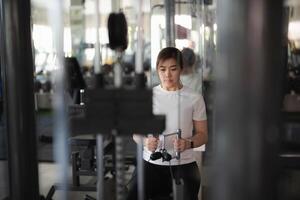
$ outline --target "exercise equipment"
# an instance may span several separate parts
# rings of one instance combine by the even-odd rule
[[[150,132],[162,132],[165,127],[165,117],[153,115],[152,110],[152,90],[145,87],[145,75],[143,72],[132,77],[131,85],[123,85],[124,75],[121,63],[122,53],[127,47],[127,23],[123,13],[111,13],[108,20],[109,43],[109,47],[115,51],[117,59],[112,67],[113,75],[113,81],[109,84],[105,81],[108,75],[101,72],[96,74],[96,83],[95,87],[87,88],[84,91],[82,104],[70,107],[70,111],[75,110],[75,115],[70,116],[70,128],[73,136],[88,134],[97,136],[96,144],[97,148],[96,153],[97,156],[95,174],[97,174],[97,199],[106,199],[103,195],[103,168],[105,168],[105,163],[103,159],[104,153],[102,149],[103,143],[102,136],[113,135],[115,146],[115,162],[112,164],[115,170],[116,190],[117,199],[123,199],[124,177],[123,171],[127,159],[123,156],[124,152],[122,142],[122,136],[126,135],[130,135],[135,132],[142,134],[146,134]],[[94,169],[94,164],[87,160],[84,166]],[[77,115],[76,112],[81,113]]]
[[[161,149],[160,151],[152,153],[150,156],[150,159],[154,161],[160,159],[161,157],[163,162],[166,161],[170,161],[172,158],[172,156],[168,153],[166,149]]]
[[[123,51],[127,48],[128,44],[127,22],[125,17],[124,13],[120,12],[121,13],[111,13],[108,18],[108,29],[109,43],[109,47],[114,50],[119,51]]]
[[[172,157],[172,155],[168,153],[166,149],[165,150],[165,145],[164,143],[163,148],[162,148],[158,151],[157,152],[153,152],[150,156],[150,160],[154,160],[153,161],[160,159],[161,157],[163,162],[165,161],[169,161],[173,159],[174,158],[176,158],[178,161],[180,158],[180,153],[179,151],[175,153],[175,157]],[[181,129],[178,129],[176,132],[172,133],[165,134],[163,135],[164,139],[169,136],[176,135],[178,140],[179,139],[181,138]]]
[[[64,60],[65,64],[65,68],[67,81],[67,89],[69,93],[72,98],[74,104],[79,104],[80,102],[80,90],[86,88],[86,84],[81,71],[80,66],[76,58],[74,57],[65,57]]]

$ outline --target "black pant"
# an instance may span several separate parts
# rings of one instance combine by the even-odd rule
[[[177,180],[182,179],[184,183],[184,200],[198,200],[198,194],[200,186],[200,175],[198,167],[196,162],[191,163],[182,165],[174,166],[164,166],[152,164],[148,162],[144,161],[144,170],[145,196],[144,194],[146,200],[167,199],[172,199],[172,195],[173,191],[172,186],[172,176]],[[132,181],[129,187],[129,192],[127,200],[137,200],[137,174],[136,169],[133,174]]]

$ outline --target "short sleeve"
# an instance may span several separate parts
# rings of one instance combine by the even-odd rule
[[[205,103],[202,95],[197,95],[193,104],[193,120],[200,121],[207,120],[206,109]]]

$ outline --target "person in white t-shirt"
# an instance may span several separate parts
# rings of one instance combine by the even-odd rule
[[[196,62],[196,56],[193,49],[189,48],[183,48],[181,52],[182,52],[183,62],[183,69],[181,74],[180,79],[183,85],[187,86],[195,92],[199,94],[203,94],[202,91],[202,67],[199,74],[195,68]],[[201,174],[202,166],[202,158],[203,154],[201,153],[205,151],[205,145],[193,149],[194,153],[194,156],[198,165]],[[200,190],[198,196],[201,196]]]
[[[183,68],[180,79],[182,83],[182,84],[187,86],[193,90],[197,93],[202,94],[202,75],[195,70],[196,57],[194,52],[192,49],[188,48],[184,48],[181,52],[182,52],[183,60]]]
[[[194,92],[187,87],[181,84],[180,79],[180,75],[182,71],[182,53],[176,48],[172,47],[168,47],[161,50],[157,58],[156,67],[161,84],[153,88],[153,110],[154,114],[162,114],[166,115],[166,128],[163,133],[154,134],[144,138],[144,152],[145,194],[145,199],[172,199],[172,179],[178,180],[182,179],[184,183],[184,200],[197,200],[197,197],[200,185],[200,174],[197,165],[193,156],[193,148],[198,147],[206,143],[208,139],[207,132],[207,125],[205,104],[202,96]],[[136,176],[134,179],[129,190],[128,199],[133,200],[137,199],[137,187]],[[167,161],[162,158],[156,159],[151,159],[152,153],[162,152],[162,148],[173,158]],[[177,139],[176,135],[165,137],[165,135],[176,132],[179,128],[181,131],[181,139]],[[137,135],[132,136],[137,143],[139,141]],[[176,152],[180,152],[180,159],[176,159]],[[193,135],[193,128],[195,133]]]

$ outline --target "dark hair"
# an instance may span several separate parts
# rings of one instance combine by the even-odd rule
[[[189,48],[185,48],[180,52],[182,52],[183,62],[183,66],[184,68],[188,67],[192,67],[194,64],[196,59],[195,54],[193,50]]]
[[[176,60],[178,65],[179,65],[182,70],[183,66],[183,62],[182,55],[181,51],[174,47],[165,47],[167,48],[163,48],[159,53],[157,57],[156,66],[157,68],[160,61],[164,61],[164,60],[172,58]]]

